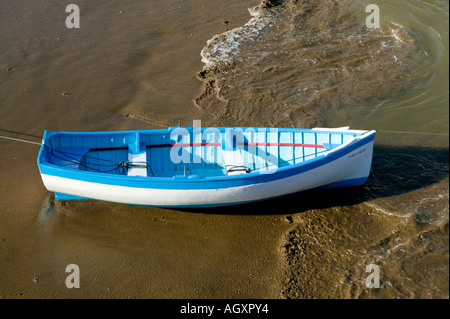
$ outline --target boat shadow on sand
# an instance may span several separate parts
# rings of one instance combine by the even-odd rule
[[[298,213],[314,209],[324,209],[339,206],[348,206],[379,198],[394,196],[404,194],[431,185],[448,178],[449,174],[449,148],[434,148],[410,146],[397,146],[375,145],[371,173],[365,184],[360,186],[347,188],[315,190],[305,191],[268,200],[247,204],[209,208],[176,209],[181,211],[214,214],[231,214],[235,215],[244,214],[266,215]]]

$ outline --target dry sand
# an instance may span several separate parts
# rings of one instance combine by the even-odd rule
[[[36,161],[39,146],[0,139],[0,219],[0,298],[281,298],[282,262],[280,258],[280,239],[288,226],[285,216],[260,214],[245,207],[211,211],[177,211],[93,202],[56,204],[41,182]],[[44,129],[75,131],[137,129],[152,128],[178,123],[189,125],[195,119],[201,119],[201,112],[194,102],[203,86],[196,76],[203,66],[199,52],[213,35],[243,24],[250,18],[247,9],[258,4],[260,0],[218,1],[135,1],[125,4],[121,1],[76,1],[81,10],[81,29],[68,29],[65,25],[65,4],[48,0],[39,2],[21,1],[2,1],[0,8],[0,135],[40,142]],[[77,264],[80,268],[81,289],[68,289],[65,285],[67,264]]]

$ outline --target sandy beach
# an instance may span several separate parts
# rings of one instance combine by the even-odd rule
[[[53,207],[54,202],[42,184],[36,164],[38,145],[0,140],[1,185],[0,298],[206,298],[221,297],[254,298],[279,297],[278,276],[277,242],[272,240],[282,234],[278,215],[268,219],[232,211],[235,215],[216,215],[100,203],[84,203]],[[248,8],[258,4],[258,0],[248,1],[233,1],[233,5],[220,1],[206,3],[202,1],[147,2],[139,1],[124,5],[122,1],[78,2],[82,16],[80,29],[68,29],[65,25],[66,13],[64,4],[55,5],[50,1],[27,5],[25,1],[2,3],[0,13],[3,32],[1,55],[0,129],[1,135],[39,142],[44,130],[110,130],[155,128],[179,122],[188,125],[195,119],[201,119],[199,110],[193,102],[203,86],[195,75],[203,68],[200,50],[213,35],[245,23],[249,19]],[[65,285],[67,264],[79,264],[82,289],[68,289]]]
[[[403,134],[401,139],[380,136],[375,147],[373,174],[367,185],[359,189],[297,195],[262,203],[217,209],[175,210],[97,202],[56,202],[43,185],[36,162],[39,146],[0,138],[0,299],[65,298],[165,298],[169,299],[240,298],[448,298],[448,136],[419,136],[420,148]],[[48,0],[36,2],[20,0],[1,2],[0,10],[0,135],[39,143],[44,131],[92,131],[160,128],[200,120],[206,125],[292,125],[341,124],[380,125],[392,130],[393,124],[400,123],[404,132],[419,117],[428,123],[413,129],[438,133],[448,128],[448,109],[439,108],[437,118],[429,119],[428,107],[407,119],[410,110],[387,106],[389,117],[379,100],[386,96],[412,101],[409,95],[420,78],[414,64],[401,64],[392,58],[405,59],[413,52],[421,57],[427,56],[415,48],[416,42],[402,37],[405,46],[383,51],[376,58],[392,60],[385,70],[365,78],[355,71],[363,59],[358,56],[353,63],[336,65],[335,78],[315,80],[324,86],[304,88],[314,76],[326,74],[328,66],[300,82],[299,74],[276,73],[284,64],[271,69],[264,64],[269,58],[248,65],[242,62],[204,72],[201,51],[214,36],[244,25],[251,19],[249,9],[260,4],[261,0],[219,1],[188,0],[166,1],[75,1],[80,9],[80,28],[66,28],[66,4]],[[288,102],[277,100],[295,81],[310,100],[303,109],[284,109]],[[376,261],[385,269],[383,290],[369,290],[364,285],[366,265]],[[81,288],[66,288],[66,267],[71,264],[79,265]],[[320,59],[333,62],[338,52],[348,52],[353,57],[363,49],[347,45]],[[356,113],[342,105],[369,100],[373,109],[358,106]],[[266,66],[276,83],[258,75]],[[234,97],[234,90],[248,85],[248,90],[239,91],[240,99]],[[369,38],[367,47],[379,48],[376,42]],[[242,51],[252,55],[252,46],[242,46]],[[315,52],[299,57],[314,61]],[[300,14],[288,21],[296,21],[306,16]],[[313,24],[307,31],[312,34],[317,31]],[[448,96],[441,97],[438,104],[448,101]],[[373,88],[362,93],[363,84]],[[338,83],[346,83],[347,90],[342,90]],[[365,115],[378,113],[376,120]],[[385,60],[375,65],[381,70]],[[278,55],[272,61],[284,61]]]

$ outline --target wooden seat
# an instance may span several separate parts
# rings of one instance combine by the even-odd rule
[[[146,144],[140,144],[138,149],[130,146],[128,150],[128,162],[129,166],[128,171],[128,176],[142,176],[147,177],[147,159]]]
[[[222,150],[224,165],[225,170],[227,175],[233,175],[244,174],[248,172],[248,170],[245,166],[241,153],[241,149],[237,140],[234,136],[232,129],[226,129],[223,135],[222,144]]]

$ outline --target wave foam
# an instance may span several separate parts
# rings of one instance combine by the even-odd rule
[[[216,35],[211,39],[207,41],[207,45],[201,51],[202,61],[207,68],[213,66],[217,63],[231,63],[234,55],[239,52],[239,48],[240,44],[243,39],[250,39],[259,35],[262,30],[270,24],[270,17],[266,12],[264,15],[258,7],[248,9],[252,17],[244,26],[235,28],[221,34]]]

